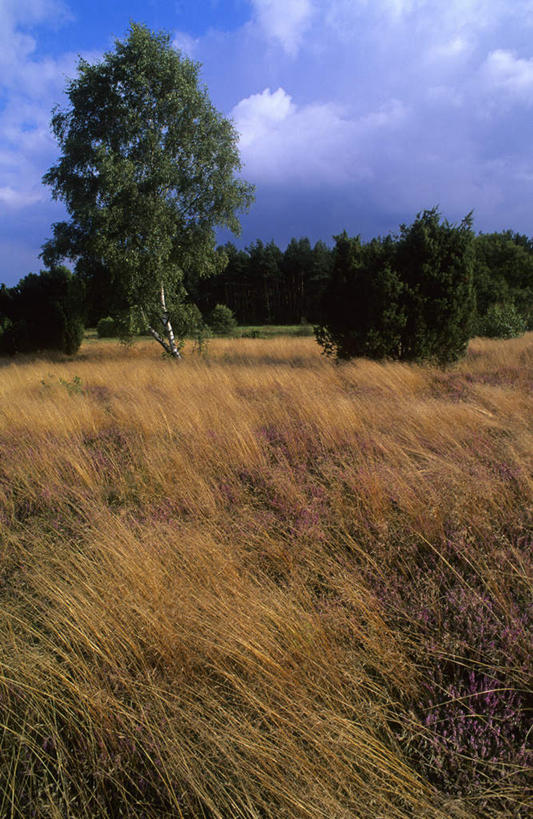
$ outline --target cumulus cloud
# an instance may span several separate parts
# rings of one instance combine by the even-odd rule
[[[45,84],[55,77],[56,72],[54,66],[55,61],[51,59],[35,60],[33,56],[36,46],[35,38],[27,32],[30,27],[48,22],[56,26],[70,18],[68,8],[59,0],[2,0],[0,7],[0,86],[24,89],[24,93],[36,96],[42,93]]]
[[[200,42],[199,38],[194,38],[187,33],[180,31],[174,32],[173,47],[181,52],[188,57],[193,58]]]
[[[490,87],[504,92],[512,98],[522,101],[529,105],[533,104],[533,58],[527,59],[517,57],[513,52],[500,49],[496,49],[489,54],[482,68],[482,72]]]
[[[278,41],[289,55],[295,56],[300,46],[304,35],[310,23],[313,13],[313,6],[311,0],[251,0],[258,22],[268,37]]]
[[[282,87],[273,93],[268,89],[240,101],[231,113],[240,136],[240,146],[247,174],[254,180],[283,184],[297,181],[305,186],[320,184],[326,177],[330,183],[334,183],[347,172],[346,162],[339,160],[339,155],[345,154],[353,124],[343,118],[342,113],[336,106],[329,104],[313,104],[299,107],[294,104],[289,94]]]
[[[280,87],[273,93],[267,87],[263,92],[252,95],[240,101],[233,109],[232,116],[240,135],[240,146],[244,151],[251,146],[255,145],[274,131],[294,112],[294,106],[290,96]]]
[[[464,36],[458,35],[444,41],[435,43],[436,44],[428,49],[428,56],[432,57],[437,60],[444,60],[448,59],[455,60],[460,56],[469,54],[472,50],[472,42]]]
[[[317,0],[321,16],[330,29],[335,30],[337,35],[346,39],[354,35],[357,26],[362,24],[366,27],[371,22],[378,26],[383,35],[391,28],[397,32],[407,26],[411,36],[417,37],[422,34],[432,40],[436,35],[441,37],[447,33],[459,35],[465,32],[476,33],[497,29],[503,20],[513,19],[519,21],[521,26],[533,23],[533,3],[529,0],[515,0],[511,3],[506,0]]]
[[[30,25],[50,21],[54,26],[69,16],[65,7],[56,0],[22,0],[18,3],[8,0],[4,0],[0,8],[0,88],[7,101],[0,112],[0,128],[2,135],[0,166],[4,185],[0,199],[2,210],[30,205],[42,198],[35,192],[40,189],[40,178],[44,170],[43,163],[52,155],[54,144],[49,131],[50,110],[59,97],[65,82],[65,75],[73,71],[76,60],[73,54],[61,55],[57,60],[50,57],[39,58],[35,56],[36,42],[25,30]]]
[[[45,198],[41,192],[31,192],[16,190],[13,187],[5,186],[0,188],[0,202],[10,207],[18,208],[41,201]]]
[[[282,87],[273,92],[268,88],[261,92],[241,100],[231,113],[240,136],[240,145],[247,172],[254,180],[272,183],[292,183],[296,181],[306,189],[323,185],[338,186],[372,175],[372,169],[368,162],[370,142],[392,138],[397,127],[408,116],[405,106],[397,100],[391,100],[379,109],[357,117],[337,105],[330,103],[315,103],[297,106]]]

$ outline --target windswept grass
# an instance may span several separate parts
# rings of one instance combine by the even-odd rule
[[[473,341],[466,359],[451,370],[363,361],[336,366],[322,358],[312,338],[222,339],[210,342],[208,359],[190,355],[179,364],[161,359],[154,343],[143,342],[130,349],[94,342],[74,360],[20,360],[0,367],[0,712],[1,716],[0,817],[345,817],[525,817],[529,815],[528,694],[531,681],[531,414],[533,335],[505,342]]]

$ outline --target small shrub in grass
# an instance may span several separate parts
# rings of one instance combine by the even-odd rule
[[[178,349],[182,349],[186,337],[194,341],[194,351],[201,354],[206,354],[207,350],[207,343],[212,334],[210,327],[206,324],[198,307],[192,303],[181,303],[175,307],[172,313],[172,323],[176,334]]]
[[[80,348],[83,339],[85,327],[80,318],[73,318],[68,322],[66,323],[63,329],[61,345],[61,350],[68,355],[74,355]]]
[[[346,232],[336,237],[332,271],[324,292],[321,323],[316,327],[315,334],[326,355],[333,355],[338,359],[361,357],[410,361],[433,361],[443,365],[453,363],[465,354],[471,334],[474,304],[473,275],[473,238],[471,213],[457,227],[441,219],[438,209],[434,208],[418,214],[412,225],[400,227],[400,236],[375,239],[364,245],[359,237],[349,238]]]
[[[237,322],[232,310],[228,306],[221,304],[217,304],[210,314],[208,321],[209,326],[215,335],[230,335],[234,333],[237,326]]]
[[[119,330],[115,321],[112,317],[108,316],[109,317],[104,317],[99,320],[96,327],[98,338],[117,338],[119,334]]]
[[[258,329],[252,329],[242,332],[241,337],[244,338],[263,339],[267,338],[267,334]]]
[[[479,334],[491,338],[510,338],[519,336],[524,334],[526,330],[526,322],[522,315],[518,312],[514,304],[511,302],[502,304],[494,304],[490,306],[485,316],[480,319],[479,326]]]

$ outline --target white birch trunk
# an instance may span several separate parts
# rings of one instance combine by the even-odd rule
[[[162,318],[168,339],[168,350],[172,356],[178,359],[181,359],[181,355],[177,346],[173,330],[168,311],[167,312],[164,286],[161,284],[161,292],[160,296],[163,313]]]
[[[174,334],[169,314],[166,307],[166,303],[164,287],[165,286],[161,285],[160,298],[162,310],[161,321],[167,336],[168,342],[150,325],[148,325],[149,332],[153,336],[169,355],[177,359],[182,359]]]

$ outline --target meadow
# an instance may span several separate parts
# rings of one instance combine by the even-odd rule
[[[507,341],[472,340],[466,358],[449,369],[359,360],[337,366],[323,357],[312,338],[214,339],[205,355],[187,354],[181,363],[162,359],[156,344],[145,340],[129,348],[98,341],[83,344],[78,357],[0,361],[0,817],[158,817],[384,819],[530,816],[531,619],[531,551],[533,333]]]

